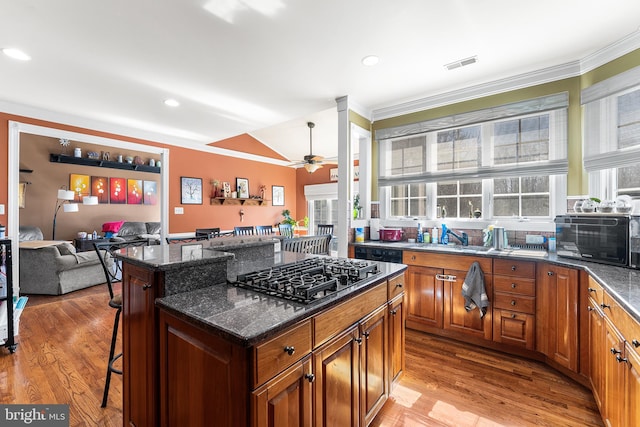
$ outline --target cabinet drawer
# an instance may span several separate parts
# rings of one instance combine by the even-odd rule
[[[517,277],[511,277],[494,275],[494,288],[495,292],[503,292],[528,296],[535,296],[535,279],[525,279]]]
[[[531,314],[535,314],[535,298],[533,297],[516,295],[517,294],[511,294],[496,292],[495,295],[494,307],[496,308]]]
[[[604,291],[601,285],[594,280],[591,276],[589,276],[588,287],[588,296],[594,300],[599,306],[604,302]]]
[[[494,274],[535,279],[535,262],[531,261],[512,260],[504,259],[494,259],[493,266],[493,270]]]
[[[254,382],[254,387],[264,383],[284,369],[311,352],[312,346],[311,320],[308,320],[288,330],[269,341],[255,347]]]
[[[379,307],[387,302],[387,283],[386,281],[368,290],[335,307],[321,313],[314,317],[314,348],[343,332],[350,326],[356,323]]]
[[[391,300],[402,293],[405,289],[405,278],[404,274],[397,276],[388,280],[387,289],[387,300]]]
[[[470,256],[466,255],[456,255],[446,254],[428,251],[403,251],[403,263],[409,265],[424,266],[462,271],[466,272],[473,262],[479,262],[482,272],[489,275],[492,271],[492,258]]]

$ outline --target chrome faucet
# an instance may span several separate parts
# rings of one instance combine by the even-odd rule
[[[449,234],[456,238],[462,245],[463,246],[468,246],[468,235],[466,232],[462,231],[460,236],[453,232],[451,229],[447,229],[447,234]]]

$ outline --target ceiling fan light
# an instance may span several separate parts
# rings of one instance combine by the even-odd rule
[[[308,171],[306,172],[312,173],[316,171],[318,169],[322,167],[321,165],[314,163],[306,163],[304,166],[304,168]]]

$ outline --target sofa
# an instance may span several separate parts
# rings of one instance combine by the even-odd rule
[[[161,232],[161,222],[156,222],[121,221],[117,222],[103,223],[102,230],[106,236],[111,238],[112,241],[119,242],[141,239],[149,239],[151,244],[160,244]],[[106,233],[111,233],[110,236]]]
[[[37,242],[42,240],[42,232],[36,227],[20,227],[19,235],[23,242],[30,242],[31,244],[20,245],[19,252],[19,286],[21,294],[59,295],[96,285],[106,283],[105,273],[96,252],[92,251],[76,253],[75,247],[71,243],[65,242]],[[109,263],[113,262],[110,258]]]

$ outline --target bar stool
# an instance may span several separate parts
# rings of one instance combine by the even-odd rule
[[[109,306],[116,310],[109,354],[106,378],[101,407],[106,408],[107,404],[110,382],[112,372],[121,375],[122,371],[114,367],[114,362],[122,356],[122,352],[116,355],[115,352],[119,323],[123,305],[122,298],[122,293],[114,293],[113,284],[122,280],[122,270],[121,263],[115,258],[114,253],[118,250],[124,248],[138,246],[149,246],[149,239],[140,239],[131,241],[119,242],[110,242],[94,243],[94,248],[97,253],[104,271],[110,299]]]

